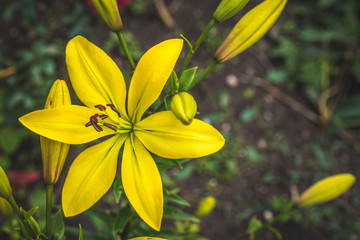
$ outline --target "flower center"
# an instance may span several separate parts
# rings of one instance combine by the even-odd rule
[[[90,121],[85,124],[85,127],[89,127],[91,126],[98,132],[102,132],[104,127],[108,128],[114,131],[115,132],[124,133],[131,132],[133,129],[133,124],[129,122],[121,117],[121,115],[117,108],[112,104],[107,104],[106,107],[103,105],[99,104],[94,106],[96,108],[105,113],[103,114],[98,114],[98,113],[91,116],[90,117]],[[106,114],[108,108],[117,114],[118,116],[117,122],[108,117],[108,114]]]

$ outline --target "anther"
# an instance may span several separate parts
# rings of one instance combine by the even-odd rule
[[[99,114],[96,114],[90,117],[90,121],[92,121],[96,123],[98,122],[97,116],[98,118],[99,116]]]
[[[112,104],[107,104],[106,106],[110,107],[113,111],[117,113],[118,117],[122,117],[121,116],[119,112],[116,107]]]
[[[108,118],[108,116],[104,114],[100,114],[102,115],[99,115],[100,119],[104,120],[104,119]]]
[[[100,104],[96,105],[94,107],[99,109],[101,111],[105,111],[106,109],[106,107]]]

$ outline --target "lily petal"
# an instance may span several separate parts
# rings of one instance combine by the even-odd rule
[[[173,69],[182,49],[183,41],[180,39],[172,39],[160,43],[148,50],[142,57],[138,63],[131,81],[129,89],[128,104],[128,108],[129,116],[134,123],[140,120],[143,114],[147,109],[159,96],[163,88]]]
[[[107,192],[114,180],[116,173],[118,156],[120,148],[128,135],[116,135],[103,142],[89,148],[84,151],[75,159],[70,168],[65,181],[62,193],[62,204],[65,217],[73,216],[85,211],[92,206]]]
[[[114,134],[114,131],[104,127],[102,132],[97,132],[92,126],[88,127],[85,127],[86,123],[89,122],[90,117],[100,112],[86,107],[74,105],[66,105],[55,108],[40,110],[32,112],[21,117],[19,120],[22,124],[30,130],[40,135],[50,139],[69,144],[80,144],[89,142],[104,136]]]
[[[121,169],[122,180],[124,189],[127,197],[137,213],[148,225],[158,231],[160,230],[161,222],[163,214],[163,194],[161,178],[157,167],[153,159],[150,154],[136,137],[131,137],[126,140],[124,150]]]
[[[71,82],[76,94],[83,103],[91,108],[100,104],[104,106],[107,104],[114,104],[123,117],[127,116],[125,111],[126,91],[126,85],[122,73],[114,61],[102,50],[82,36],[78,36],[69,41],[66,48],[66,62]],[[115,113],[112,113],[109,117],[116,118]]]
[[[145,119],[135,125],[135,134],[145,146],[148,149],[155,154],[162,157],[174,159],[187,158],[196,158],[211,154],[221,149],[225,142],[223,136],[213,127],[207,123],[197,119],[193,119],[193,122],[189,125],[184,125],[173,115],[171,111],[164,111],[152,115]]]

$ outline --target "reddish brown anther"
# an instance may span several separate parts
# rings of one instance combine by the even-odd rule
[[[118,117],[122,117],[121,116],[119,112],[116,107],[112,104],[107,104],[106,106],[110,107],[113,111],[117,113]]]
[[[106,109],[106,107],[100,104],[96,105],[94,107],[99,109],[101,111],[105,111]]]

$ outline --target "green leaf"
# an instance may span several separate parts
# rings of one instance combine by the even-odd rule
[[[18,149],[22,139],[23,135],[23,131],[21,131],[15,128],[2,128],[4,129],[0,129],[0,149],[4,151],[3,152],[7,154],[11,154],[15,152]]]
[[[88,215],[89,215],[92,222],[98,231],[101,232],[102,237],[106,238],[107,239],[111,239],[112,237],[111,231],[108,231],[109,228],[111,230],[114,219],[108,214],[103,210],[94,208],[92,208],[85,213]]]
[[[116,203],[119,203],[121,197],[123,192],[122,181],[121,177],[116,177],[113,184],[113,190]]]
[[[165,96],[164,99],[165,108],[168,110],[171,110],[171,104],[172,96]]]
[[[124,229],[126,225],[131,218],[132,217],[132,213],[131,208],[126,207],[124,208],[123,208],[117,213],[113,229],[114,233],[119,233],[123,232]]]
[[[38,208],[37,206],[32,208],[28,211],[26,212],[25,213],[25,219],[27,220],[35,213]]]
[[[212,124],[215,123],[221,122],[226,120],[227,119],[227,115],[226,113],[218,112],[220,113],[215,113],[207,114],[203,119],[204,121]]]
[[[287,78],[287,74],[284,70],[276,69],[278,70],[274,69],[276,70],[272,70],[267,73],[267,77],[266,78],[272,83],[280,83],[284,82]]]
[[[220,90],[219,97],[219,105],[222,110],[226,110],[229,107],[230,103],[230,94],[228,90],[222,90],[221,92]]]
[[[60,209],[59,211],[58,209],[57,213],[52,216],[52,240],[64,240],[65,238],[65,226],[63,221],[63,217]]]
[[[182,74],[179,80],[179,91],[188,91],[194,79],[196,72],[198,68],[199,67],[193,67],[195,68],[186,69]]]
[[[181,210],[180,209],[168,206],[165,206],[164,211],[164,218],[173,219],[178,220],[195,222],[195,223],[199,222],[199,219],[191,215],[187,214],[186,214]]]
[[[177,75],[175,71],[173,70],[170,76],[168,81],[169,83],[169,87],[172,93],[174,93],[178,91],[179,87],[179,83]]]
[[[275,234],[278,239],[282,239],[282,234],[278,231],[280,230],[278,230],[271,225],[268,225],[266,226],[267,228],[268,229]]]
[[[247,233],[249,234],[251,239],[253,240],[255,237],[255,233],[262,227],[262,223],[258,218],[254,217],[252,217],[249,223],[248,230],[247,228]]]
[[[256,117],[258,112],[256,108],[254,107],[249,107],[247,108],[246,108],[241,112],[239,117],[241,121],[241,122],[246,123],[248,123],[252,121]]]
[[[181,206],[184,206],[189,207],[190,205],[187,201],[182,198],[175,193],[170,191],[165,191],[164,198],[165,201],[167,201],[175,203]]]
[[[250,162],[255,163],[256,163],[260,162],[261,158],[260,160],[260,155],[258,153],[255,148],[249,146],[245,148],[245,153],[250,161]]]

